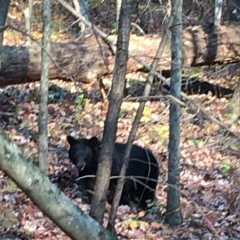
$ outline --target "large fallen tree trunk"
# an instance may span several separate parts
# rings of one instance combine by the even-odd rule
[[[94,81],[98,76],[105,75],[112,73],[114,60],[113,52],[107,43],[93,34],[76,42],[52,43],[49,79],[60,79],[67,80],[71,77],[78,81],[88,83]],[[240,60],[240,30],[235,26],[221,26],[214,34],[214,29],[210,26],[202,27],[198,26],[185,29],[183,35],[183,66],[199,66],[219,63],[236,62]],[[36,43],[28,47],[22,46],[3,46],[3,58],[2,69],[0,72],[0,86],[4,86],[12,84],[18,84],[40,80],[41,54],[41,47]],[[160,40],[160,36],[132,36],[130,42],[130,55],[135,55],[141,58],[147,63],[151,63],[159,44]],[[168,46],[159,62],[158,69],[165,70],[169,70],[171,57],[170,48]],[[135,71],[143,69],[142,65],[131,57],[128,62],[128,72]]]

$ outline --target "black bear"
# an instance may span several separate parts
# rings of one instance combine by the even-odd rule
[[[142,148],[134,144],[131,151],[130,158],[126,174],[127,178],[123,190],[120,203],[124,205],[132,202],[142,209],[147,208],[147,200],[153,201],[155,196],[155,192],[157,184],[157,180],[159,175],[159,168],[157,160],[150,151],[150,150]],[[88,139],[85,138],[77,139],[67,135],[67,140],[70,145],[69,153],[69,157],[73,164],[77,167],[79,174],[79,184],[87,203],[91,203],[91,196],[94,190],[95,180],[94,176],[96,175],[101,142],[95,137]],[[121,170],[126,144],[119,143],[115,143],[115,147],[113,156],[111,176],[119,176]],[[117,182],[117,177],[110,180],[108,203],[112,202],[115,189]]]

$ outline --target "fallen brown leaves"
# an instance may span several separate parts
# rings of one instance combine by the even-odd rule
[[[153,207],[152,211],[135,213],[127,206],[119,206],[116,224],[116,231],[124,239],[240,239],[240,187],[239,144],[237,140],[227,134],[217,125],[186,109],[182,110],[181,133],[181,183],[182,209],[184,220],[182,226],[174,229],[164,225],[164,213],[166,205],[166,197],[168,130],[168,101],[155,101],[147,103],[135,141],[138,145],[150,148],[159,160],[161,171],[158,188],[156,196],[158,205]],[[85,95],[81,95],[72,83],[55,82],[49,104],[49,171],[51,180],[67,195],[75,201],[87,214],[90,206],[82,203],[81,196],[76,183],[77,173],[75,167],[68,161],[66,135],[70,135],[90,137],[95,135],[101,139],[103,128],[103,124],[107,109],[107,103],[99,101],[98,89],[96,87],[84,86]],[[3,172],[0,172],[0,237],[13,237],[21,239],[69,239],[60,229],[47,218],[42,213]],[[37,146],[38,91],[39,83],[10,87],[3,89],[0,93],[1,98],[0,113],[0,126],[4,128],[7,134],[22,148],[26,155],[34,161],[37,156]],[[120,115],[117,139],[120,142],[126,141],[138,106],[137,102],[124,102]],[[195,101],[201,102],[205,108],[210,113],[229,124],[228,120],[221,117],[221,112],[227,102],[208,95],[194,95]],[[105,217],[104,226],[106,226],[110,207],[108,205]],[[236,127],[234,131],[240,131]]]

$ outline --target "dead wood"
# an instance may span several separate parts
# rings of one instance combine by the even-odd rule
[[[76,42],[71,41],[58,43],[56,42],[52,43],[51,52],[51,62],[49,68],[49,79],[58,79],[69,80],[71,77],[80,82],[90,83],[97,79],[97,77],[104,75],[111,74],[113,69],[114,59],[111,49],[108,44],[99,37],[97,38],[95,34],[92,34],[87,37],[81,39]],[[228,63],[240,61],[240,29],[236,26],[221,26],[214,32],[213,26],[196,26],[185,29],[183,33],[183,66],[185,67],[206,65],[220,63]],[[39,44],[35,43],[30,46],[3,46],[3,57],[2,68],[0,72],[0,86],[4,86],[12,84],[18,84],[36,81],[40,80],[41,66],[41,49]],[[132,36],[130,42],[130,54],[138,56],[148,63],[151,63],[158,47],[161,37],[154,34],[154,36]],[[171,56],[170,47],[168,44],[158,64],[158,70],[169,70]],[[132,58],[129,58],[128,65],[128,72],[139,71],[144,69],[142,65]]]

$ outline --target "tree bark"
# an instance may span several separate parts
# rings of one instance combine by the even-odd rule
[[[180,189],[179,185],[180,173],[179,169],[180,157],[180,126],[181,108],[179,104],[171,102],[170,105],[169,134],[169,150],[168,173],[168,186],[167,203],[167,207],[166,222],[171,226],[179,226],[182,222],[182,218],[180,202]],[[170,95],[180,100],[181,96],[181,89],[182,67],[182,0],[172,0],[172,14],[174,18],[173,24],[171,28],[172,34],[172,42],[171,46],[172,54],[171,72],[170,91]],[[178,2],[178,8],[175,12],[173,6]]]
[[[1,73],[2,57],[2,52],[3,48],[2,44],[3,40],[4,28],[6,20],[9,7],[10,3],[10,0],[0,0],[0,71]]]
[[[50,60],[48,54],[50,50],[51,23],[51,4],[50,0],[43,0],[43,34],[42,41],[43,47],[42,51],[41,74],[41,85],[40,89],[41,97],[39,107],[38,129],[39,131],[39,140],[38,153],[39,167],[47,176],[48,172],[48,95],[49,83],[48,79],[49,75],[49,64]]]
[[[117,239],[117,236],[107,231],[89,216],[84,214],[79,208],[54,185],[50,182],[49,178],[42,173],[37,166],[32,163],[29,159],[27,159],[17,145],[6,137],[2,129],[0,129],[0,169],[4,171],[26,194],[42,211],[45,214],[63,230],[67,234],[73,239],[78,240],[90,239],[93,240]]]
[[[120,174],[120,178],[118,179],[113,201],[109,218],[108,229],[113,231],[114,229],[115,231],[115,222],[117,214],[117,208],[119,205],[120,200],[125,180],[124,175],[125,177],[129,161],[129,158],[133,142],[138,129],[138,126],[143,113],[145,107],[146,101],[141,101],[138,108],[127,142],[126,147],[124,154],[124,161],[121,170]],[[144,90],[143,97],[147,98],[149,96],[154,78],[154,72],[156,71],[157,65],[162,56],[164,50],[170,34],[170,30],[168,29],[172,26],[173,20],[173,16],[171,16],[169,20],[167,28],[162,38],[155,56],[153,61],[151,64],[151,66]],[[175,10],[177,7],[177,3],[174,7]]]
[[[127,66],[128,54],[129,41],[130,35],[131,18],[132,0],[123,0],[122,2],[119,21],[118,37],[117,42],[117,49],[114,67],[113,82],[110,93],[110,98],[108,110],[106,118],[104,125],[104,130],[101,150],[100,151],[99,162],[96,177],[96,184],[90,211],[90,214],[102,224],[104,214],[106,201],[110,178],[112,162],[112,157],[113,155],[116,137],[118,119],[121,106],[124,94],[125,82],[125,78]]]
[[[109,56],[108,46],[99,37],[99,41],[97,41],[96,36],[92,35],[85,38],[78,42],[73,42],[51,43],[51,54],[50,52],[51,60],[49,66],[49,79],[57,79],[70,80],[71,77],[78,81],[85,82],[92,82],[98,75],[105,74],[112,71],[107,69],[108,64],[107,59]],[[18,84],[30,82],[39,81],[41,77],[41,47],[37,42],[28,47],[22,46],[17,47],[11,46],[3,46],[3,57],[2,70],[0,73],[0,86],[12,84]]]
[[[25,21],[26,33],[28,34],[27,39],[27,43],[25,44],[29,45],[31,42],[31,37],[30,37],[32,29],[32,19],[33,15],[32,17],[33,7],[33,0],[28,0],[28,6],[26,8],[23,12],[23,13],[25,17]]]
[[[215,5],[214,20],[214,24],[215,26],[219,26],[221,23],[222,12],[223,4],[223,0],[215,0]]]
[[[240,116],[240,79],[239,77],[237,85],[234,92],[233,96],[231,100],[226,106],[223,111],[224,116],[229,118],[230,119],[231,119],[232,124],[237,124],[237,122]]]
[[[52,60],[49,66],[49,79],[58,79],[69,80],[71,76],[77,81],[89,83],[97,79],[98,76],[110,74],[113,72],[114,56],[107,43],[94,34],[90,35],[75,42],[52,43],[51,50],[51,54]],[[235,26],[219,26],[214,34],[214,26],[207,26],[201,27],[200,26],[188,28],[183,32],[183,67],[209,65],[209,64],[235,62],[239,61],[240,49],[239,41],[240,37],[240,30]],[[0,87],[12,84],[18,84],[36,81],[40,81],[41,69],[41,49],[39,45],[35,43],[28,47],[22,46],[3,46],[3,58],[2,69],[0,72]],[[161,37],[157,36],[132,36],[130,40],[129,50],[129,54],[138,56],[146,62],[151,64],[157,50]],[[171,52],[169,47],[164,53],[158,64],[158,69],[165,70],[169,70],[171,63]],[[127,72],[137,71],[143,69],[142,65],[130,57],[128,61]]]

